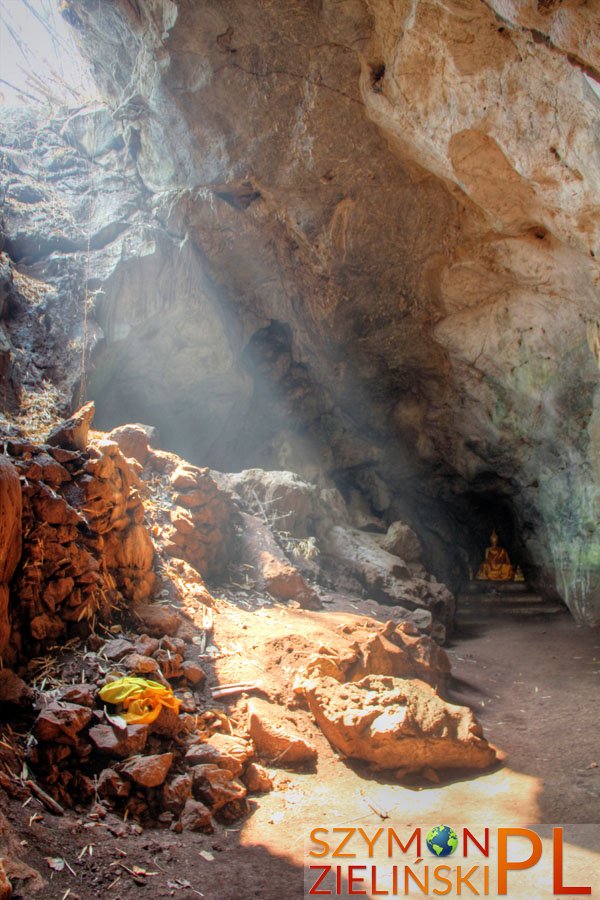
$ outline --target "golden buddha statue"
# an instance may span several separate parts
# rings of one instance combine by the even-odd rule
[[[477,580],[509,581],[513,580],[514,574],[513,568],[506,550],[498,545],[498,537],[494,528],[490,538],[491,546],[486,549],[485,558],[478,571],[476,577]]]

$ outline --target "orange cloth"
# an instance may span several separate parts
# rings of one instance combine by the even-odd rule
[[[118,712],[128,724],[148,724],[154,721],[159,715],[163,707],[170,709],[178,714],[181,703],[174,695],[171,689],[153,681],[133,676],[127,676],[109,683],[100,690],[99,695],[103,701],[113,704],[118,704],[123,708]]]

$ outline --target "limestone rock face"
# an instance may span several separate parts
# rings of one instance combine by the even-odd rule
[[[445,585],[421,578],[413,578],[404,561],[381,547],[372,535],[352,528],[336,525],[329,531],[324,542],[325,551],[343,562],[348,571],[356,575],[374,598],[385,602],[402,606],[409,609],[422,608],[430,610],[442,624],[448,625],[452,622],[455,604],[454,598]]]
[[[156,0],[151,4],[69,2],[69,14],[86,54],[95,64],[108,107],[71,111],[52,129],[27,112],[7,113],[0,136],[9,169],[6,198],[7,253],[50,286],[40,317],[30,304],[0,323],[0,370],[18,366],[25,321],[30,325],[29,357],[41,373],[48,358],[72,387],[81,354],[65,349],[81,338],[81,310],[62,302],[81,281],[90,245],[88,290],[95,297],[85,345],[95,358],[88,382],[103,427],[134,420],[156,425],[169,447],[194,461],[227,470],[260,466],[334,477],[344,495],[362,499],[364,516],[408,523],[420,539],[423,565],[454,587],[477,565],[493,525],[529,578],[549,590],[555,585],[578,619],[600,621],[599,511],[600,371],[599,237],[596,133],[600,124],[598,14],[593,3],[492,0],[476,5],[450,0],[325,0],[318,4]],[[192,511],[183,505],[172,523],[182,547]]]

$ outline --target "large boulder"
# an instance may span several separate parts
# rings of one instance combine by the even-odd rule
[[[341,683],[333,677],[327,675],[308,679],[304,687],[304,696],[317,723],[334,748],[351,758],[365,761],[379,768],[416,772],[426,768],[441,769],[485,769],[496,762],[496,752],[482,736],[482,730],[470,709],[445,703],[424,681],[381,675],[369,675],[357,682]]]

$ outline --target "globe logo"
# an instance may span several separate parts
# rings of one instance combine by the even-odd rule
[[[457,834],[450,826],[444,825],[437,825],[430,830],[426,837],[426,843],[429,850],[434,856],[441,857],[445,857],[451,855],[456,849],[458,845],[458,838]]]

